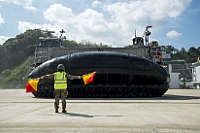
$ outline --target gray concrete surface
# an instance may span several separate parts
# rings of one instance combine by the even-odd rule
[[[142,133],[192,133],[200,133],[200,90],[178,89],[170,89],[164,96],[155,98],[140,98],[118,99],[71,99],[67,98],[68,105],[67,103],[68,114],[57,113],[59,114],[54,113],[54,109],[53,105],[54,99],[46,99],[36,98],[30,93],[25,93],[25,90],[6,89],[0,89],[0,133],[8,132],[11,133],[35,133],[33,132],[41,133],[46,132],[55,133],[66,133],[70,132],[93,133],[97,132],[104,133],[114,133],[118,132],[123,133],[129,133],[133,132]]]

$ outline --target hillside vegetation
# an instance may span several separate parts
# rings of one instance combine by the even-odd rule
[[[25,88],[25,85],[28,79],[28,74],[32,71],[29,67],[30,64],[33,63],[33,57],[36,45],[38,45],[39,41],[39,37],[45,37],[48,35],[44,33],[39,29],[35,29],[33,30],[28,30],[25,32],[16,36],[15,38],[11,38],[6,41],[2,46],[0,44],[0,62],[1,60],[0,69],[0,88]],[[193,47],[189,48],[189,50],[185,50],[183,47],[180,51],[175,48],[172,46],[166,46],[166,50],[168,50],[172,55],[172,59],[182,59],[189,63],[195,62],[200,54],[200,47],[197,48]],[[81,48],[85,47],[96,47],[96,48],[100,47],[103,48],[110,47],[112,46],[100,44],[93,44],[89,42],[86,42],[78,43],[74,41],[64,40],[63,42],[63,46],[66,47],[70,48],[77,47]],[[128,47],[130,46],[125,46]]]
[[[47,37],[47,34],[42,32],[39,28],[34,30],[27,30],[26,32],[16,36],[15,38],[11,38],[6,41],[2,46],[0,44],[0,62],[1,60],[0,69],[0,88],[25,88],[25,85],[28,79],[28,74],[32,71],[29,67],[30,64],[33,63],[33,60],[35,48],[39,43],[39,37]],[[97,48],[101,46],[103,48],[110,47],[109,45],[97,44],[93,44],[89,42],[78,43],[74,41],[64,40],[63,41],[63,46],[68,48],[77,47],[81,48],[84,47],[93,47]]]

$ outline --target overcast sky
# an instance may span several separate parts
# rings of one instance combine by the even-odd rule
[[[0,44],[2,45],[8,38],[15,37],[19,34],[24,32],[28,29],[32,29],[39,28],[43,30],[52,30],[58,33],[62,28],[66,31],[65,35],[67,39],[79,42],[84,41],[100,44],[100,43],[112,45],[114,47],[123,47],[132,44],[132,40],[135,30],[137,31],[137,36],[142,36],[146,26],[149,25],[153,26],[150,30],[152,34],[150,37],[150,41],[156,40],[161,45],[171,45],[178,49],[183,47],[187,50],[193,46],[196,48],[200,46],[200,0],[0,0]]]

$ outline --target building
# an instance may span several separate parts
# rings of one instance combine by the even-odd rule
[[[193,75],[193,81],[191,82],[195,89],[200,89],[200,62],[198,59],[197,62],[193,63],[192,62],[193,67],[192,71]]]
[[[185,60],[165,60],[164,63],[167,64],[168,71],[170,75],[171,80],[170,84],[170,88],[193,88],[191,83],[192,79],[192,68],[191,64],[186,63]]]

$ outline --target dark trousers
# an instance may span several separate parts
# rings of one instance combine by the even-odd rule
[[[59,107],[59,102],[61,96],[62,102],[62,109],[66,109],[66,98],[68,94],[68,91],[66,90],[54,90],[54,94],[55,100],[54,105],[55,109],[58,109]]]

